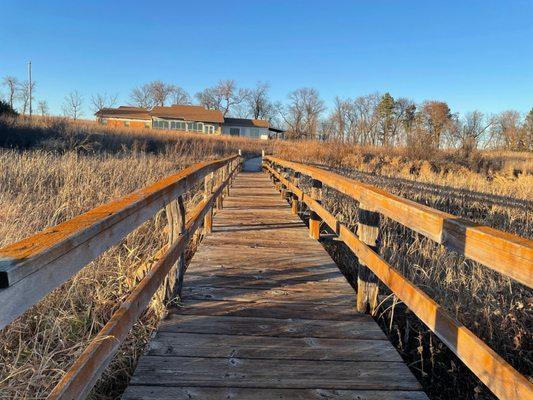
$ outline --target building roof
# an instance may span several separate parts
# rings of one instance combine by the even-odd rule
[[[208,122],[215,123],[223,123],[224,119],[222,113],[218,110],[208,110],[202,106],[184,105],[173,105],[169,107],[165,106],[157,106],[152,109],[150,114],[155,117],[174,119],[180,119],[188,121]]]
[[[269,122],[265,120],[252,119],[230,118],[224,118],[224,123],[228,125],[233,125],[247,127],[254,127],[269,128]]]
[[[138,119],[147,120],[151,119],[150,113],[146,109],[138,107],[128,106],[121,106],[117,108],[104,108],[100,110],[95,113],[96,116],[102,118],[115,118]]]

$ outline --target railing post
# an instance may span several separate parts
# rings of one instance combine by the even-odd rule
[[[292,197],[292,193],[289,188],[284,185],[283,186],[282,199],[283,199],[288,202],[291,201]],[[288,169],[286,168],[284,168],[282,175],[283,178],[289,181],[290,181],[290,174]]]
[[[172,201],[165,206],[165,210],[167,218],[168,228],[168,244],[169,248],[178,238],[179,236],[185,233],[185,209],[182,195],[176,201]],[[177,296],[181,295],[181,291],[183,284],[183,276],[185,272],[185,258],[184,253],[181,253],[178,260],[167,275],[165,279],[165,302],[172,302]]]
[[[230,170],[231,172],[230,166],[232,165],[231,163],[227,163],[224,168],[225,170],[225,179],[229,177],[230,175]],[[229,196],[230,194],[230,183],[228,180],[228,183],[225,188],[225,192],[226,196]]]
[[[287,190],[284,184],[280,182],[280,195],[282,200],[285,200],[287,196]],[[283,166],[280,170],[280,174],[282,178],[286,178],[286,170]]]
[[[318,240],[320,237],[320,219],[318,215],[311,209],[309,220],[309,227],[310,237]],[[313,178],[312,183],[311,194],[311,198],[321,203],[321,196],[322,182]]]
[[[213,212],[212,207],[210,207],[204,218],[204,235],[208,234],[212,232],[212,224]],[[212,172],[205,177],[204,182],[204,200],[209,198],[211,194],[211,185],[214,175]]]
[[[181,252],[178,262],[178,274],[176,286],[175,295],[182,297],[181,296],[182,289],[183,287],[183,283],[186,266],[185,252]],[[183,196],[179,196],[177,200],[179,215],[178,222],[179,220],[179,230],[181,235],[185,235],[186,225],[186,212],[184,203]]]
[[[294,192],[292,195],[291,210],[293,214],[298,214],[300,208],[299,205],[299,201],[297,196]],[[295,171],[293,181],[294,186],[298,188],[299,187],[300,173]]]
[[[372,315],[377,307],[378,295],[378,279],[374,274],[364,263],[359,260],[359,265],[357,283],[357,309],[360,313],[369,311]],[[378,250],[379,228],[380,214],[376,212],[367,204],[360,202],[358,212],[358,224],[357,235],[360,240],[376,251]]]
[[[223,183],[225,178],[225,172],[224,168],[220,168],[217,172],[216,177],[217,175],[216,183],[216,187],[217,187]],[[217,210],[222,210],[223,208],[223,195],[221,192],[220,194],[216,199],[216,206]]]

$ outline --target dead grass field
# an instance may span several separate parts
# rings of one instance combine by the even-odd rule
[[[0,247],[79,214],[107,201],[147,185],[172,172],[205,158],[217,158],[243,149],[245,155],[260,154],[261,149],[292,160],[316,163],[339,169],[344,174],[363,172],[442,186],[444,190],[422,191],[407,183],[388,187],[391,191],[442,210],[527,237],[533,237],[530,209],[501,204],[486,204],[482,198],[472,202],[445,189],[452,188],[531,201],[533,197],[532,154],[481,154],[470,160],[457,160],[445,153],[432,160],[410,160],[402,150],[365,149],[315,142],[263,142],[234,138],[175,134],[171,132],[103,128],[88,122],[72,125],[60,120],[42,120],[37,122],[1,122],[0,131]],[[145,262],[164,244],[164,216],[146,223],[117,246],[105,253],[81,272],[0,333],[0,398],[44,398],[132,288],[132,271]],[[531,312],[533,307],[531,291],[483,267],[444,250],[428,240],[390,221],[382,219],[382,255],[449,310],[525,375],[531,375]],[[434,399],[491,398],[484,387],[403,307],[390,297],[383,302],[377,319]],[[164,311],[161,301],[156,298],[126,341],[91,395],[95,399],[112,399],[118,397],[134,367],[136,358]],[[326,205],[352,227],[356,224],[355,203],[332,191],[326,191]],[[341,246],[328,248],[353,283],[355,259]]]

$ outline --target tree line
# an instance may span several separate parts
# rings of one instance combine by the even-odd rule
[[[239,88],[234,80],[221,80],[216,85],[203,89],[192,96],[180,86],[157,80],[132,88],[128,104],[149,109],[157,106],[198,104],[210,109],[218,109],[225,116],[268,120],[271,125],[286,129],[286,137],[292,139],[316,139],[360,145],[385,146],[404,146],[421,152],[441,148],[456,147],[467,153],[479,148],[500,148],[512,150],[533,150],[533,108],[525,115],[513,110],[504,111],[498,114],[488,115],[476,110],[462,115],[453,112],[445,101],[428,100],[418,104],[407,98],[395,98],[389,93],[382,94],[376,93],[350,98],[336,98],[329,111],[315,88],[299,88],[289,93],[284,103],[270,99],[268,84],[260,82],[253,88]],[[6,88],[5,102],[23,114],[27,114],[29,101],[29,82],[19,82],[14,76],[5,76],[1,85]],[[84,114],[85,99],[76,89],[65,96],[62,106],[63,114],[75,120]],[[99,93],[90,96],[89,105],[93,113],[101,109],[116,106],[118,94]],[[37,103],[37,112],[42,115],[48,115],[48,104],[42,100]],[[34,81],[31,90],[33,96],[36,86]]]

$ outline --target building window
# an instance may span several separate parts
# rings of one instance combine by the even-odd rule
[[[100,121],[101,124],[106,125],[107,125],[107,121],[108,123],[107,119],[103,118],[101,118]]]
[[[235,136],[239,136],[240,134],[240,129],[238,128],[230,128],[230,135]]]
[[[203,123],[197,123],[197,132],[203,132]]]
[[[149,122],[145,122],[145,128],[150,128],[150,123]]]
[[[130,125],[129,121],[125,121],[123,122],[125,127],[129,127]]]
[[[250,137],[255,138],[260,138],[261,134],[261,132],[259,128],[251,128],[250,133]]]

